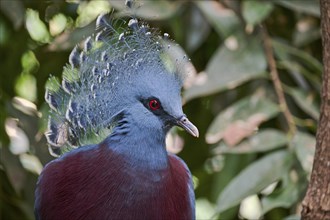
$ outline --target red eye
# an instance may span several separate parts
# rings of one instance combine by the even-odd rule
[[[160,102],[155,99],[149,101],[149,105],[150,109],[154,111],[154,110],[158,110],[160,107]]]

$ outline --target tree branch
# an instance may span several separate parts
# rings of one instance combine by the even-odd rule
[[[277,95],[279,104],[282,111],[287,122],[290,136],[293,136],[296,130],[296,125],[295,127],[294,119],[290,111],[289,110],[285,97],[277,69],[275,59],[273,54],[273,50],[270,37],[269,36],[265,27],[261,27],[262,38],[264,42],[264,48],[266,55],[267,60],[270,71],[271,78]]]
[[[311,178],[307,192],[303,201],[302,219],[310,220],[315,219],[330,220],[330,143],[330,0],[320,0],[321,10],[321,24],[322,32],[323,54],[323,61],[324,69],[322,86],[321,97],[322,102],[321,105],[320,117],[318,127],[316,139],[316,148]]]

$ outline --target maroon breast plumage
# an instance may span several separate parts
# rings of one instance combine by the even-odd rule
[[[136,167],[132,167],[122,156],[117,154],[107,147],[100,145],[101,146],[88,148],[76,153],[67,155],[48,164],[43,172],[42,181],[38,187],[41,191],[38,192],[39,197],[37,202],[43,204],[38,213],[40,219],[46,219],[50,220],[57,219],[68,219],[72,220],[79,219],[123,219],[127,220],[132,219],[140,219],[149,220],[162,219],[181,220],[193,218],[193,209],[190,196],[189,181],[190,175],[184,164],[174,155],[168,155],[169,163],[168,169],[162,170],[140,170]]]

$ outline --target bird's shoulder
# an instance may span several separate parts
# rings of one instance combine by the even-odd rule
[[[35,206],[35,210],[41,217],[49,219],[59,219],[58,216],[71,216],[67,219],[79,219],[77,210],[84,210],[92,205],[88,201],[99,201],[99,199],[108,197],[104,190],[110,188],[108,184],[116,182],[108,178],[115,173],[120,173],[120,162],[115,153],[108,148],[105,148],[100,145],[90,145],[71,151],[47,164],[44,168],[38,180],[35,195],[36,199]]]
[[[191,174],[190,171],[188,167],[184,161],[179,157],[174,154],[168,153],[169,162],[170,166],[170,168],[175,170],[177,172],[184,175],[188,175],[190,178]]]
[[[112,170],[118,170],[119,162],[120,159],[108,148],[107,149],[103,148],[98,145],[91,145],[82,147],[67,153],[60,157],[48,163],[44,168],[38,180],[37,187],[43,190],[47,187],[48,184],[61,186],[61,190],[68,190],[72,187],[76,187],[83,184],[87,184],[92,179],[96,177],[100,178],[104,178],[105,173],[103,172],[106,170],[111,173]]]

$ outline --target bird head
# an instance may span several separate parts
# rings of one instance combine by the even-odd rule
[[[113,128],[116,124],[117,115],[122,111],[134,116],[129,118],[142,129],[159,130],[164,134],[173,126],[178,125],[195,137],[199,135],[198,130],[188,119],[183,112],[181,98],[182,81],[184,77],[178,70],[178,63],[187,61],[185,57],[180,60],[171,58],[168,54],[169,47],[165,44],[165,40],[160,37],[145,24],[139,22],[135,19],[131,19],[128,23],[127,28],[122,27],[115,29],[105,14],[97,18],[97,31],[94,38],[88,37],[81,52],[76,46],[70,56],[69,61],[70,65],[64,67],[62,83],[53,83],[47,89],[45,98],[51,108],[51,112],[48,125],[47,139],[52,148],[72,147],[97,143],[101,141],[111,133]]]
[[[120,109],[125,109],[133,114],[136,122],[142,124],[150,129],[161,129],[165,134],[173,126],[179,126],[195,137],[199,136],[198,128],[191,123],[183,112],[182,108],[181,93],[181,80],[176,73],[170,72],[163,63],[158,63],[155,65],[145,65],[136,72],[124,80],[120,80],[121,82],[118,87],[125,90],[122,93],[123,101]]]

